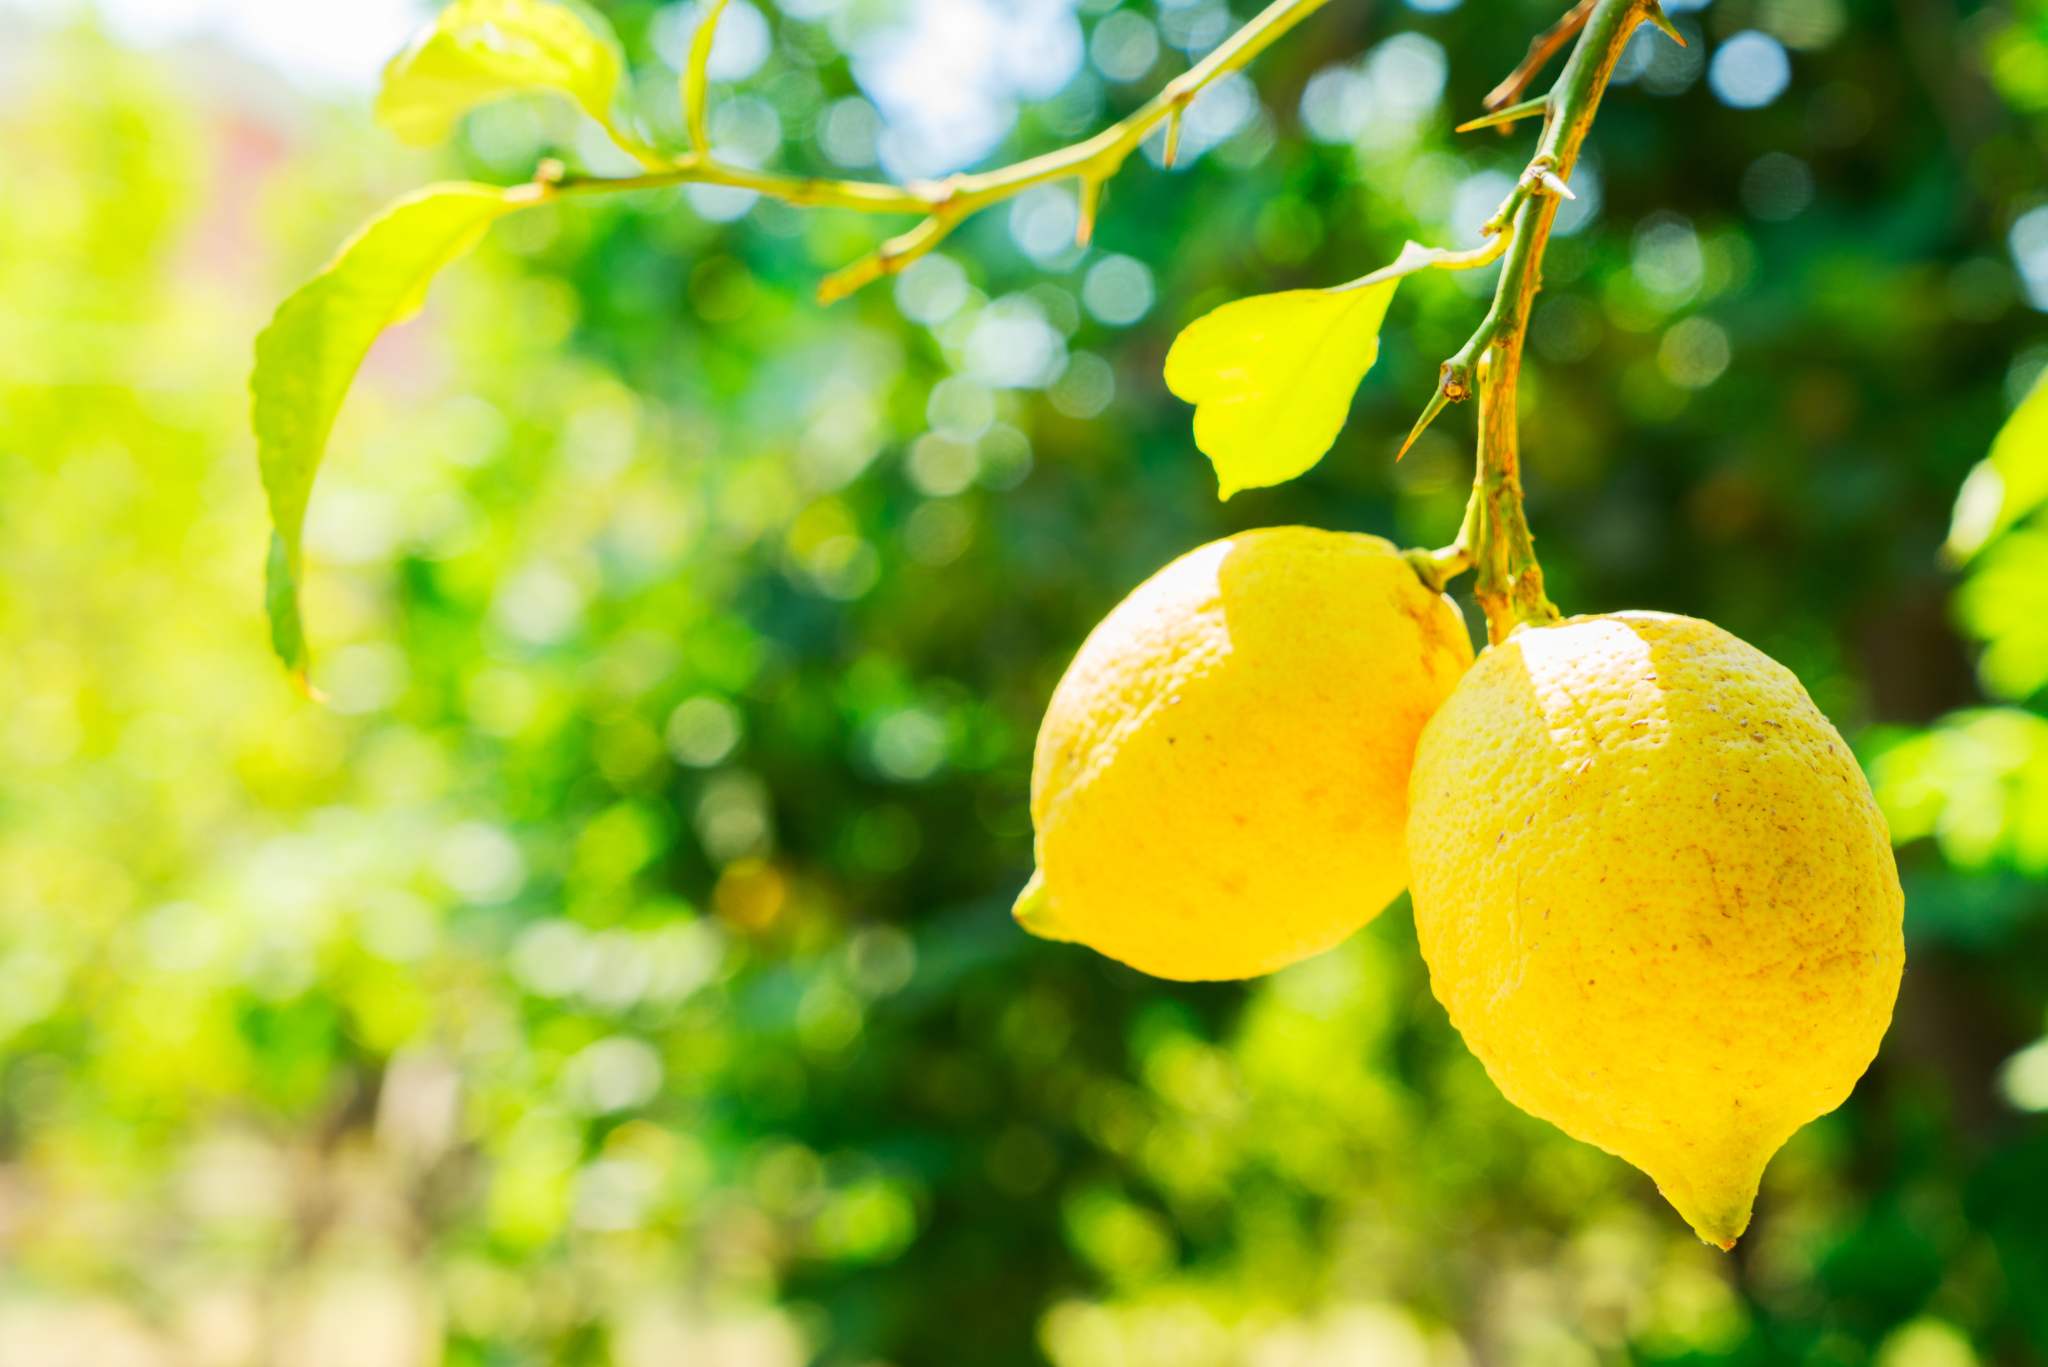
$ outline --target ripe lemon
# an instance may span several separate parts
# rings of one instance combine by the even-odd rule
[[[1872,1059],[1890,1018],[1903,967],[1902,896],[1884,822],[1852,754],[1788,669],[1714,625],[1681,616],[1629,612],[1522,629],[1483,655],[1425,731],[1413,770],[1409,840],[1417,932],[1436,996],[1499,1087],[1517,1106],[1644,1169],[1704,1240],[1725,1248],[1745,1229],[1765,1162],[1798,1127],[1841,1104]]]
[[[1256,530],[1203,546],[1177,559],[1133,591],[1088,637],[1051,698],[1036,744],[1031,794],[1038,870],[1016,905],[1017,919],[1038,936],[1080,942],[1149,974],[1179,980],[1235,979],[1266,973],[1330,947],[1375,916],[1407,883],[1403,842],[1409,769],[1420,730],[1471,662],[1471,646],[1457,607],[1424,584],[1392,545],[1377,537],[1284,527]]]

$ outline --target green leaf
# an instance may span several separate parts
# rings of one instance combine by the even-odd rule
[[[541,198],[536,187],[501,188],[458,183],[433,186],[399,201],[353,236],[320,273],[283,302],[256,341],[251,387],[260,469],[274,528],[267,575],[267,602],[274,644],[281,659],[303,683],[308,655],[298,601],[303,522],[315,474],[339,407],[369,347],[382,330],[417,311],[436,272],[472,247],[496,217]]]
[[[1869,764],[1873,789],[1887,816],[1894,842],[1900,845],[1932,835],[1948,859],[1966,870],[2005,865],[2036,876],[2048,871],[2048,720],[2018,708],[1982,708],[1951,713],[1927,730],[1899,734],[1878,747]]]
[[[2048,501],[2048,375],[2044,375],[2007,421],[1993,443],[1990,454],[1971,471],[1958,494],[1945,551],[1954,564],[1967,561],[1991,541]]]
[[[1254,296],[1219,307],[1182,330],[1170,349],[1165,364],[1165,382],[1174,395],[1195,405],[1195,444],[1214,464],[1223,500],[1244,489],[1277,485],[1307,472],[1327,453],[1345,423],[1355,390],[1378,356],[1380,327],[1399,281],[1407,275],[1433,267],[1463,269],[1497,257],[1499,243],[1469,253],[1430,248],[1409,241],[1393,264],[1340,287]]]
[[[525,90],[554,90],[566,95],[601,124],[611,127],[611,110],[623,67],[617,43],[598,18],[546,0],[455,0],[386,66],[376,106],[377,117],[397,138],[421,146],[442,141],[460,116],[480,104]]]
[[[1985,644],[1977,663],[1978,675],[1988,693],[2015,701],[2027,700],[2048,686],[2048,531],[2032,526],[2011,530],[2000,536],[1974,560],[1969,573],[1952,599],[1955,617],[1967,633]]]

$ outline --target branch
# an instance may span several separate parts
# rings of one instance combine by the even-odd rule
[[[1486,230],[1510,235],[1494,300],[1473,337],[1442,368],[1431,411],[1477,392],[1480,402],[1477,471],[1464,522],[1454,545],[1422,556],[1418,568],[1438,582],[1468,566],[1475,567],[1475,595],[1487,616],[1490,638],[1497,643],[1523,622],[1554,622],[1560,615],[1545,595],[1542,575],[1525,517],[1519,467],[1517,386],[1529,316],[1540,285],[1541,263],[1561,200],[1571,195],[1566,185],[1621,51],[1638,23],[1662,19],[1656,0],[1582,0],[1562,22],[1531,45],[1531,61],[1537,66],[1575,30],[1579,39],[1545,102],[1545,124],[1529,166]],[[1501,105],[1520,96],[1512,76]]]
[[[1584,28],[1594,7],[1595,0],[1577,0],[1570,10],[1548,29],[1532,39],[1523,61],[1482,100],[1483,107],[1490,111],[1496,111],[1518,100],[1549,61]]]
[[[606,193],[698,183],[745,189],[792,205],[842,208],[865,213],[922,215],[922,222],[821,282],[819,298],[829,304],[876,280],[897,273],[939,244],[958,224],[976,212],[1034,186],[1071,179],[1080,182],[1080,239],[1086,242],[1100,190],[1155,128],[1166,126],[1165,162],[1173,164],[1183,113],[1204,88],[1244,66],[1329,0],[1271,0],[1265,9],[1133,113],[1082,142],[991,170],[905,184],[797,176],[730,165],[715,158],[704,140],[702,63],[695,48],[708,60],[711,13],[699,31],[700,44],[694,44],[684,98],[693,141],[693,150],[643,174],[619,177],[559,176],[539,179],[546,195]]]

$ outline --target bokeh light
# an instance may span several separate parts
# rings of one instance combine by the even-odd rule
[[[525,180],[542,158],[615,171],[622,157],[560,100],[513,100],[473,114],[444,152],[405,151],[367,117],[374,74],[412,17],[378,0],[346,6],[14,0],[0,91],[0,1014],[0,1363],[179,1367],[741,1363],[754,1367],[1806,1362],[1926,1367],[2043,1359],[2048,1183],[2048,427],[2048,184],[2048,44],[2022,10],[1918,15],[1952,61],[1907,48],[1892,10],[1828,0],[1667,1],[1691,47],[1646,29],[1629,44],[1546,258],[1523,380],[1524,473],[1550,594],[1569,611],[1648,608],[1709,616],[1789,664],[1865,762],[1900,850],[1911,962],[1897,1023],[1866,1080],[1775,1160],[1737,1256],[1702,1247],[1638,1174],[1509,1106],[1436,1006],[1401,903],[1331,953],[1251,984],[1164,984],[1015,930],[1008,907],[1033,862],[1028,774],[1044,700],[1088,629],[1136,582],[1189,547],[1248,526],[1307,522],[1436,547],[1455,535],[1471,476],[1473,412],[1455,407],[1392,462],[1439,369],[1485,311],[1492,270],[1405,281],[1334,453],[1300,482],[1222,501],[1159,368],[1179,327],[1231,297],[1354,280],[1414,241],[1469,246],[1521,170],[1533,131],[1451,133],[1561,7],[1328,6],[1192,109],[1173,171],[1155,135],[1106,188],[1088,245],[1066,184],[975,215],[897,277],[821,308],[816,283],[911,221],[792,209],[728,187],[560,202],[508,218],[372,351],[314,495],[306,556],[320,706],[295,694],[266,651],[260,585],[266,530],[248,423],[249,342],[272,306],[378,204],[426,179]],[[733,0],[714,49],[712,135],[723,155],[807,175],[942,175],[1084,138],[1149,97],[1253,11],[1214,0]],[[604,0],[634,79],[620,114],[674,151],[694,3]]]
[[[1718,99],[1735,108],[1750,109],[1770,104],[1783,94],[1791,80],[1791,64],[1783,44],[1770,35],[1754,30],[1745,30],[1728,37],[1715,50],[1708,71],[1708,81]]]

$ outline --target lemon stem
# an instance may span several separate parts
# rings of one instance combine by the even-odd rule
[[[1572,196],[1566,185],[1621,51],[1637,25],[1652,16],[1656,0],[1584,0],[1571,15],[1577,38],[1555,85],[1543,101],[1546,113],[1535,154],[1488,231],[1507,231],[1509,242],[1492,304],[1474,335],[1442,368],[1438,393],[1454,401],[1476,393],[1480,410],[1474,487],[1457,540],[1430,558],[1451,575],[1469,566],[1475,570],[1474,595],[1488,618],[1489,638],[1497,644],[1521,624],[1559,621],[1560,614],[1545,594],[1543,576],[1526,518],[1520,470],[1517,392],[1529,316],[1541,282],[1541,263],[1561,201]]]

